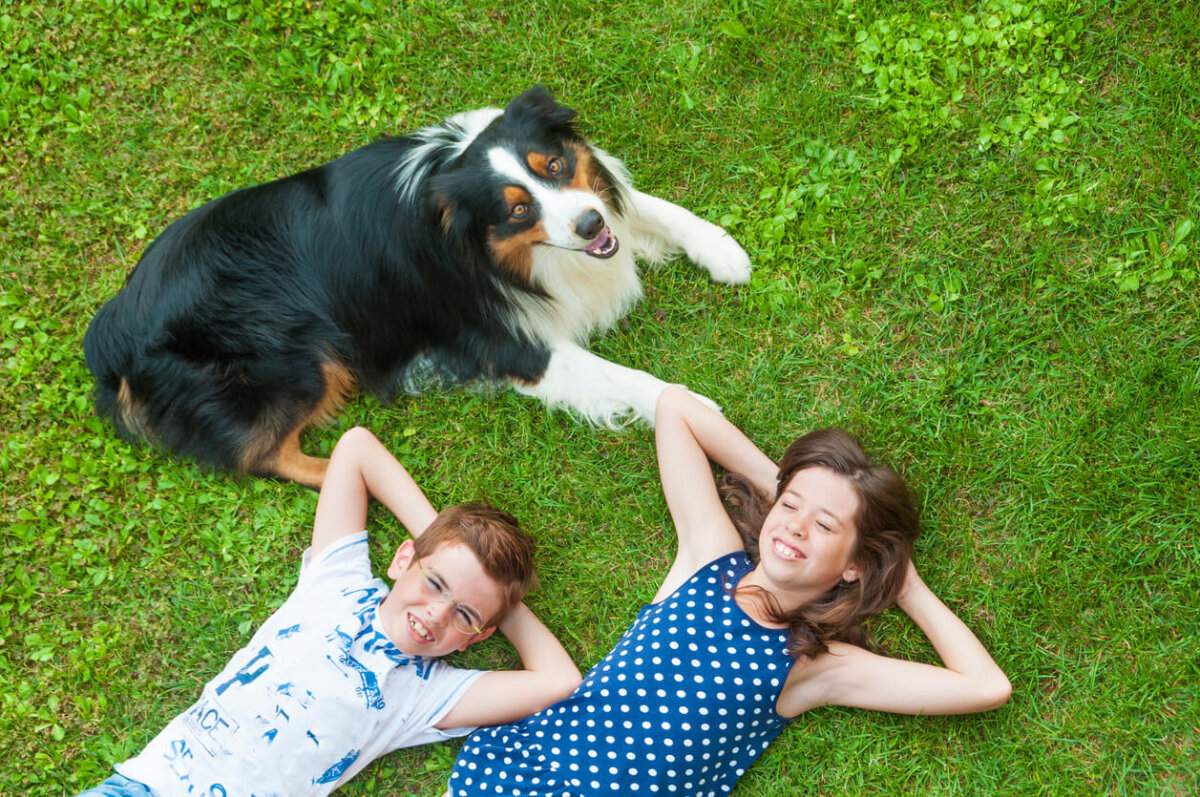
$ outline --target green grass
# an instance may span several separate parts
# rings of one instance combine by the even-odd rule
[[[402,132],[470,107],[499,104],[537,82],[575,108],[593,140],[629,162],[639,186],[729,226],[750,252],[757,270],[748,287],[724,289],[682,261],[648,275],[646,301],[592,349],[708,394],[770,452],[815,425],[847,425],[918,484],[925,508],[919,559],[928,582],[975,628],[1015,684],[1012,702],[987,716],[915,718],[830,709],[800,717],[744,778],[737,795],[888,793],[1195,793],[1199,791],[1200,595],[1200,340],[1195,223],[1200,222],[1200,28],[1192,2],[780,0],[591,3],[418,0],[396,3],[105,0],[17,3],[0,12],[0,446],[0,794],[71,794],[98,781],[182,709],[292,587],[316,497],[293,485],[219,475],[119,441],[92,413],[80,342],[89,320],[168,221],[217,194],[327,160],[386,132]],[[487,497],[511,509],[538,538],[542,586],[530,601],[585,667],[602,657],[655,588],[674,547],[647,430],[595,431],[511,393],[460,391],[402,398],[391,408],[363,398],[306,444],[324,452],[349,424],[370,426],[408,463],[437,504]],[[402,751],[373,765],[344,794],[441,794],[457,744]],[[931,648],[894,610],[877,627],[890,650],[926,659]],[[513,652],[497,641],[455,659],[474,666],[511,666]],[[379,514],[372,549],[380,566],[400,539],[397,526]]]

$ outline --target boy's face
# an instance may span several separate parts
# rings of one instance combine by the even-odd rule
[[[484,626],[502,608],[502,591],[500,585],[486,574],[475,555],[468,547],[458,544],[444,544],[419,561],[415,558],[413,541],[409,540],[399,547],[387,573],[396,582],[380,608],[384,627],[389,637],[404,654],[437,657],[462,649],[491,635],[496,628]]]

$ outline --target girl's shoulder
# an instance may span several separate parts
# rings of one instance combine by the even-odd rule
[[[713,567],[719,567],[720,563],[728,559],[731,565],[745,566],[749,560],[739,542],[726,547],[711,549],[706,552],[679,550],[659,589],[651,602],[657,603],[672,595],[688,582]]]
[[[842,641],[828,642],[828,651],[809,657],[798,657],[792,665],[776,708],[782,716],[791,718],[814,708],[830,705],[839,704],[837,696],[845,669],[860,661],[861,656],[875,656],[863,648]]]

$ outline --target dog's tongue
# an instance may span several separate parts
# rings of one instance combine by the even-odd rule
[[[591,254],[602,249],[608,245],[611,236],[611,232],[610,228],[606,226],[603,231],[597,235],[598,236],[583,249]]]

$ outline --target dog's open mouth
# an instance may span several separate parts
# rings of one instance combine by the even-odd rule
[[[583,251],[592,256],[601,259],[607,259],[613,256],[619,250],[619,243],[618,239],[612,232],[610,228],[606,226],[593,241],[584,247]]]

